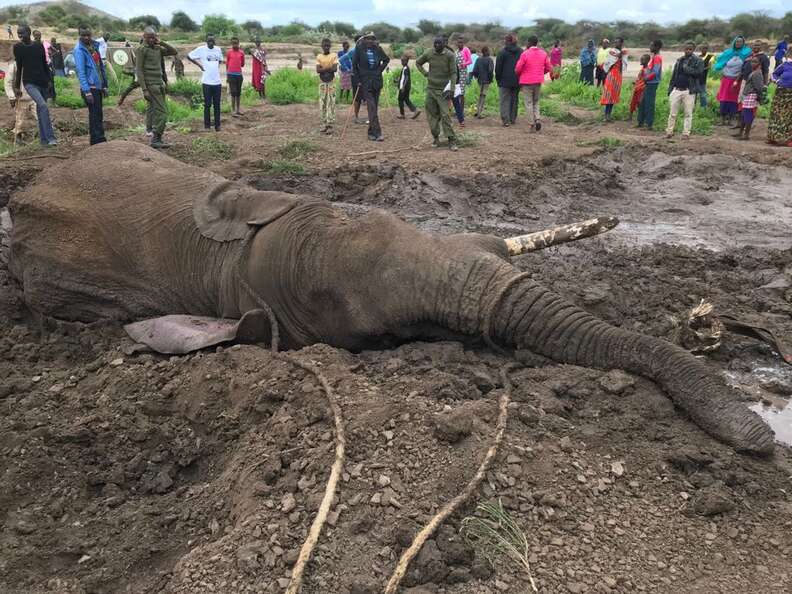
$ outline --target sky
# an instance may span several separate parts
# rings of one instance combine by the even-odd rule
[[[287,23],[297,18],[313,26],[325,20],[350,22],[360,27],[368,23],[384,21],[403,27],[413,25],[423,18],[449,23],[458,22],[484,22],[498,20],[508,26],[527,25],[537,18],[553,17],[572,22],[582,19],[600,21],[628,20],[639,21],[653,21],[664,24],[714,16],[727,18],[739,12],[762,10],[779,17],[792,8],[789,0],[754,0],[748,4],[718,0],[622,0],[498,0],[348,0],[344,2],[322,2],[315,0],[271,0],[267,2],[247,0],[201,0],[188,2],[163,0],[82,0],[88,4],[126,19],[142,14],[155,14],[161,21],[168,22],[173,11],[183,10],[199,22],[205,14],[224,14],[240,22],[251,19],[260,20],[264,26]]]

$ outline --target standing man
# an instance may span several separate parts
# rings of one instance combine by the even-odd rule
[[[526,50],[521,55],[515,67],[515,74],[519,77],[519,81],[524,97],[526,112],[531,119],[531,131],[539,132],[541,127],[539,103],[541,88],[546,74],[551,71],[551,65],[547,54],[543,49],[538,47],[538,37],[533,35],[528,38]]]
[[[51,60],[50,57],[50,49],[51,45],[47,40],[42,41],[42,33],[38,30],[33,30],[33,38],[35,42],[43,45],[48,66]]]
[[[164,78],[163,65],[164,57],[177,55],[177,51],[166,43],[159,40],[156,32],[153,27],[145,27],[143,37],[143,41],[135,51],[136,74],[137,81],[147,102],[150,115],[150,120],[152,127],[152,134],[151,147],[158,149],[169,148],[162,138],[167,122],[166,86]],[[98,45],[99,51],[102,46]]]
[[[398,93],[397,99],[400,113],[398,119],[405,119],[405,106],[412,112],[412,119],[416,119],[421,113],[415,106],[410,99],[411,87],[411,71],[409,65],[410,56],[406,53],[401,56],[401,69],[395,73],[394,82],[397,85]]]
[[[700,87],[699,100],[701,108],[706,108],[708,103],[708,96],[707,83],[709,70],[715,59],[715,54],[709,52],[709,46],[706,42],[701,45],[699,57],[702,60],[704,67],[700,80]]]
[[[52,81],[46,59],[44,47],[41,43],[34,43],[31,38],[31,28],[26,25],[21,25],[16,29],[20,40],[13,48],[16,67],[13,86],[14,93],[16,100],[22,99],[22,86],[36,105],[36,111],[38,122],[40,143],[44,146],[56,146],[57,142],[52,125],[46,99]]]
[[[684,107],[684,116],[683,139],[688,139],[691,133],[692,121],[696,95],[700,92],[700,85],[701,75],[704,69],[704,65],[701,59],[694,54],[695,48],[695,42],[689,41],[685,43],[684,56],[678,59],[674,67],[671,80],[669,84],[669,98],[670,110],[666,132],[667,139],[673,137],[680,105]]]
[[[351,61],[342,59],[350,50],[350,43],[345,39],[342,43],[342,49],[337,52],[338,60],[338,68],[340,79],[340,98],[343,102],[345,97],[351,100],[352,84],[352,76]]]
[[[607,74],[604,68],[604,65],[608,58],[609,54],[609,40],[605,37],[601,43],[601,48],[597,51],[596,70],[596,86],[599,87],[603,84],[606,78]]]
[[[7,34],[9,39],[13,39],[13,35],[12,28],[10,24],[9,23],[6,27]]]
[[[579,60],[581,69],[580,82],[587,85],[594,85],[594,72],[597,62],[597,53],[594,46],[594,40],[589,40],[586,46],[581,50]]]
[[[82,26],[79,30],[79,41],[74,50],[75,63],[82,96],[88,108],[89,120],[90,145],[106,142],[103,123],[103,98],[107,96],[107,84],[105,68],[98,50],[98,43],[92,40],[92,33],[90,28]]]
[[[63,51],[61,44],[57,42],[56,38],[52,37],[50,43],[50,62],[53,72],[56,77],[66,77]]]
[[[220,76],[220,64],[224,61],[221,49],[215,46],[215,35],[209,34],[206,39],[206,44],[195,49],[188,54],[188,59],[203,72],[201,80],[203,90],[204,102],[204,126],[206,131],[210,130],[212,122],[209,111],[214,108],[214,125],[215,131],[220,131],[220,110],[222,82]]]
[[[338,68],[338,55],[330,52],[331,42],[329,38],[324,38],[321,43],[321,53],[317,55],[316,70],[320,78],[319,91],[319,97],[320,117],[322,124],[322,133],[332,134],[332,129],[335,122],[335,104],[336,100],[335,91],[335,74]]]
[[[475,116],[478,119],[483,118],[483,112],[488,90],[494,78],[494,62],[490,55],[490,51],[488,46],[483,46],[481,50],[482,55],[475,60],[472,71],[472,76],[478,81],[479,89],[479,94]]]
[[[445,40],[441,35],[434,38],[433,52],[428,52],[419,57],[416,63],[417,70],[427,78],[426,99],[425,107],[431,133],[433,137],[432,146],[436,148],[440,146],[439,136],[442,129],[448,139],[449,149],[453,151],[457,150],[455,134],[450,119],[448,103],[452,96],[454,88],[458,83],[458,72],[455,53],[447,48]],[[423,67],[429,63],[429,72]]]
[[[389,59],[378,43],[374,33],[369,32],[362,38],[360,47],[356,50],[353,62],[353,70],[360,86],[362,98],[366,102],[369,123],[368,132],[368,139],[372,141],[384,141],[378,115],[378,107],[380,95],[383,87],[383,73],[389,63]]]
[[[245,58],[244,53],[240,48],[239,39],[234,36],[231,40],[232,47],[226,54],[227,83],[231,102],[232,114],[235,118],[241,116],[241,94],[243,78],[242,70],[245,64]]]
[[[519,92],[519,80],[515,71],[515,67],[521,55],[521,50],[516,44],[516,36],[510,33],[505,36],[505,45],[496,57],[495,76],[499,88],[500,102],[500,113],[503,127],[508,127],[515,124],[518,110]]]
[[[775,62],[774,69],[776,69],[783,63],[784,59],[789,47],[790,36],[786,34],[778,43],[775,48],[774,53],[774,58]]]

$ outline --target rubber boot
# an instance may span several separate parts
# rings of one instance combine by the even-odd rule
[[[152,140],[151,147],[157,149],[165,149],[170,148],[170,145],[164,142],[161,135],[155,135]]]

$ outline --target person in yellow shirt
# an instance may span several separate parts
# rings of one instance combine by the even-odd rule
[[[596,64],[596,86],[599,87],[603,84],[606,77],[606,73],[603,67],[604,64],[608,58],[609,54],[609,40],[605,37],[601,43],[601,48],[597,51]]]
[[[322,131],[327,134],[332,134],[333,126],[335,122],[335,105],[336,101],[335,86],[335,74],[338,68],[338,55],[334,52],[330,53],[331,43],[330,38],[324,38],[321,43],[322,53],[317,55],[316,70],[319,75],[320,80],[319,89],[319,102],[321,122],[323,126]]]

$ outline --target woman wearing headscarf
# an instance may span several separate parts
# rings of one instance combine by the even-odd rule
[[[767,142],[771,144],[778,144],[792,148],[792,49],[787,49],[785,60],[773,71],[771,79],[778,86],[771,105],[768,123],[768,133]]]
[[[719,55],[714,66],[714,70],[723,72],[717,99],[720,103],[720,113],[723,126],[731,123],[737,113],[739,98],[743,63],[751,53],[751,48],[746,45],[744,37],[738,35],[733,41],[731,46]]]
[[[267,53],[262,45],[260,37],[254,40],[255,46],[251,52],[252,58],[252,84],[262,99],[266,99],[266,93],[265,82],[270,73],[268,68],[266,59]]]
[[[627,65],[627,51],[623,49],[624,40],[618,37],[615,41],[614,47],[608,50],[608,55],[602,67],[605,74],[601,99],[600,103],[605,106],[605,120],[609,123],[612,119],[612,111],[615,104],[619,103],[623,79],[623,72]]]

